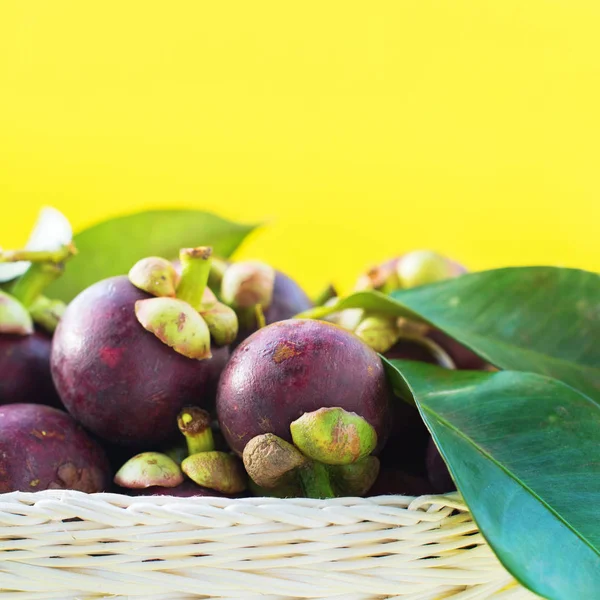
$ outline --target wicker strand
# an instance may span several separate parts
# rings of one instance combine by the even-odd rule
[[[0,597],[4,600],[93,600],[101,598],[141,598],[153,600],[219,599],[278,600],[325,598],[339,600],[378,600],[391,597],[403,600],[531,600],[537,597],[518,585],[495,558],[458,495],[412,497],[342,498],[331,500],[253,498],[234,500],[216,498],[130,497],[112,494],[87,495],[78,492],[48,491],[0,495]]]

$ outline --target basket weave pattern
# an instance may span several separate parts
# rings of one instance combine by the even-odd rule
[[[49,492],[0,494],[0,596],[3,600],[127,598],[169,599],[208,598],[236,598],[268,600],[311,598],[334,598],[338,600],[370,600],[389,598],[408,600],[467,600],[492,598],[496,600],[528,600],[538,598],[517,584],[494,557],[458,495],[413,497],[391,496],[364,499],[348,498],[329,500],[251,498],[236,500],[214,498],[130,497],[112,494],[87,495],[77,492]]]

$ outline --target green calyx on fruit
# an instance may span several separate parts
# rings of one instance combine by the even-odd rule
[[[178,464],[171,458],[165,454],[154,452],[146,452],[137,455],[128,460],[119,470],[114,477],[114,482],[119,486],[131,489],[141,489],[153,486],[166,487],[175,487],[182,483],[184,479],[182,472]]]
[[[332,484],[340,496],[362,496],[368,492],[375,482],[379,474],[380,466],[380,460],[375,456],[369,455],[351,464],[343,465],[329,466],[328,468]]]
[[[408,253],[400,258],[397,265],[397,274],[399,282],[401,288],[407,289],[439,282],[448,279],[455,277],[463,273],[464,269],[449,259],[435,252],[427,250],[418,250]]]
[[[191,479],[200,486],[215,490],[225,494],[236,494],[245,490],[247,485],[246,474],[240,460],[235,456],[226,452],[214,451],[195,453],[187,458],[181,464],[182,471]]]
[[[396,319],[384,316],[374,315],[364,317],[353,332],[376,352],[383,353],[390,349],[398,340],[401,334]]]
[[[276,497],[290,497],[303,496],[311,498],[331,498],[346,495],[364,495],[373,484],[379,472],[379,459],[370,455],[377,443],[377,436],[371,425],[357,415],[338,408],[323,408],[304,415],[290,425],[294,445],[273,434],[261,434],[251,439],[243,450],[243,465],[257,490],[266,490]]]
[[[220,302],[216,302],[201,310],[200,314],[206,323],[210,332],[213,342],[220,346],[230,345],[236,338],[238,333],[238,319],[234,310],[228,306]]]
[[[213,433],[211,427],[211,418],[209,412],[197,407],[185,407],[179,414],[177,419],[179,430],[185,437],[189,455],[205,452],[213,451],[215,447]]]
[[[258,261],[242,261],[230,265],[224,273],[221,284],[221,294],[222,300],[236,310],[252,309],[259,304],[264,309],[268,308],[272,302],[275,277],[275,270],[268,265]]]
[[[253,484],[255,494],[265,489],[268,494],[277,497],[333,498],[337,495],[331,484],[330,477],[326,466],[318,462],[311,460],[305,456],[293,445],[273,434],[261,434],[251,439],[244,449],[243,456],[244,466]]]
[[[165,344],[177,352],[189,358],[200,360],[211,358],[210,339],[210,334],[207,324],[197,311],[185,301],[174,298],[167,298],[158,297],[136,301],[135,306],[136,318],[146,330],[152,333]]]
[[[270,489],[285,485],[287,477],[295,470],[307,462],[307,458],[294,446],[276,435],[268,433],[259,435],[251,439],[245,447],[243,454],[243,463],[249,476],[258,486]]]
[[[181,461],[181,467],[184,473],[198,485],[227,494],[235,494],[246,490],[247,478],[240,460],[235,456],[226,452],[216,451],[213,434],[211,427],[211,418],[208,412],[197,407],[186,407],[179,414],[177,419],[179,430],[185,436],[189,455]]]
[[[182,272],[180,278],[172,263],[163,258],[151,257],[139,261],[129,272],[129,280],[135,286],[156,297],[137,301],[135,308],[137,318],[144,328],[152,333],[164,343],[186,357],[199,360],[211,358],[211,339],[216,345],[223,346],[228,345],[236,338],[238,330],[237,316],[233,310],[220,303],[207,285],[211,267],[212,247],[198,247],[181,249],[179,257]]]
[[[26,335],[30,335],[34,332],[33,321],[31,316],[23,304],[10,294],[0,290],[0,334]]]
[[[357,414],[348,412],[341,408],[322,408],[303,415],[289,426],[294,444],[302,453],[315,461],[330,465],[345,465],[353,463],[370,454],[375,448],[377,444],[377,435],[373,427],[364,419]]]
[[[156,257],[147,257],[137,262],[130,270],[128,276],[131,283],[138,288],[154,296],[161,297],[175,297],[178,278],[177,273],[172,263],[164,258]]]

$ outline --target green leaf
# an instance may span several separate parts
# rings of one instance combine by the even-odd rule
[[[546,267],[526,267],[493,270],[470,274],[436,284],[394,292],[390,298],[376,292],[361,292],[345,298],[333,307],[320,307],[305,315],[318,319],[345,308],[361,308],[374,312],[416,318],[439,328],[496,366],[504,369],[533,372],[560,379],[600,402],[600,274],[573,269]]]
[[[192,210],[154,210],[115,218],[95,225],[75,235],[74,241],[80,254],[68,263],[64,275],[47,289],[47,295],[68,302],[84,289],[99,280],[116,275],[126,274],[136,261],[147,256],[159,256],[169,259],[177,258],[180,247],[213,246],[215,255],[226,258],[232,254],[242,241],[256,227],[231,222],[209,213]]]
[[[428,364],[408,361],[385,361],[395,387],[404,397],[415,401],[443,456],[459,489],[482,533],[500,560],[511,574],[532,591],[552,600],[578,600],[598,597],[600,579],[600,407],[572,388],[556,380],[535,374],[506,371],[494,373],[446,370]]]

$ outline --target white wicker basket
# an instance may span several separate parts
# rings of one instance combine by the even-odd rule
[[[365,499],[349,498],[326,500],[253,498],[236,500],[214,498],[130,497],[111,494],[87,495],[79,492],[51,491],[0,495],[0,596],[3,600],[127,598],[161,599],[216,598],[262,599],[331,598],[342,600],[397,598],[404,600],[532,599],[537,597],[518,585],[496,559],[457,495],[413,497],[389,496]]]

